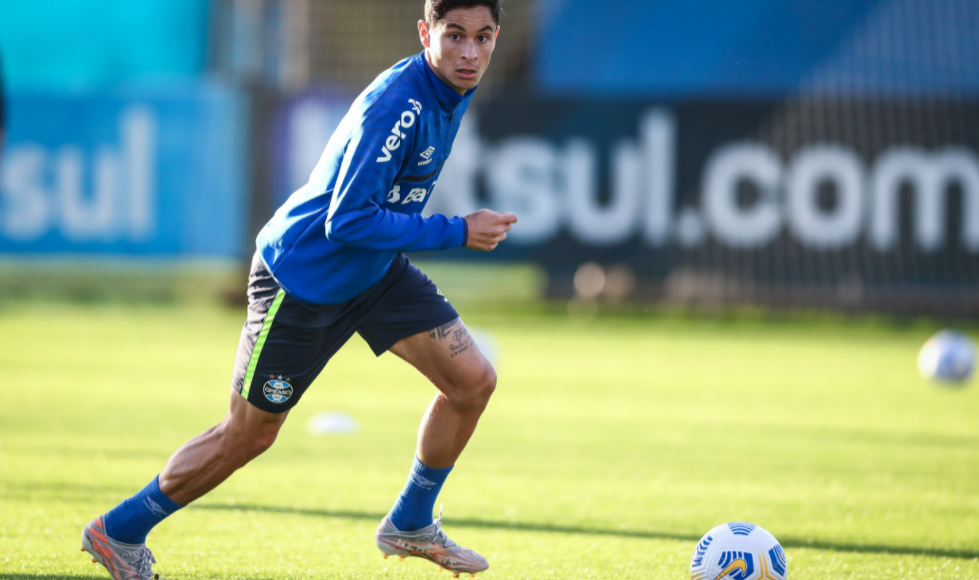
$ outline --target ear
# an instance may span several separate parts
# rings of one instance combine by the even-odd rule
[[[419,20],[417,24],[420,40],[422,44],[426,49],[431,47],[430,33],[430,29],[428,23],[424,20]]]
[[[496,40],[498,38],[501,28],[498,24],[494,36],[494,40]]]

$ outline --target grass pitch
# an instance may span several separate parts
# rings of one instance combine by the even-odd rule
[[[865,323],[719,322],[600,316],[588,323],[545,313],[461,309],[468,324],[491,332],[499,346],[499,388],[472,442],[443,490],[446,529],[452,538],[487,555],[492,568],[479,578],[684,579],[695,540],[717,523],[742,519],[764,526],[784,543],[791,580],[857,578],[979,578],[979,388],[940,389],[922,383],[914,369],[917,349],[933,328],[880,329]],[[107,578],[78,548],[81,526],[149,482],[177,446],[222,418],[243,312],[199,306],[33,306],[0,309],[0,374],[0,578]],[[148,538],[163,578],[283,579],[290,578],[440,578],[435,566],[419,560],[382,560],[372,541],[372,532],[400,489],[410,465],[418,419],[434,391],[419,374],[389,354],[378,359],[355,337],[293,411],[275,447],[202,500],[163,523]],[[305,426],[311,415],[328,410],[347,412],[360,423],[357,434],[311,436]]]

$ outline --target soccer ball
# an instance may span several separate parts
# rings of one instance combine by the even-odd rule
[[[976,366],[976,345],[969,336],[955,331],[945,330],[936,334],[927,341],[919,352],[918,361],[919,372],[923,378],[935,381],[949,383],[962,383],[970,378]]]
[[[787,580],[787,561],[786,556],[779,543],[773,535],[759,526],[744,522],[730,522],[713,528],[703,536],[693,552],[690,569],[692,580]]]

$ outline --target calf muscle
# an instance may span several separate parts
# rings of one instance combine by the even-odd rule
[[[275,414],[264,412],[250,404],[237,393],[232,392],[230,410],[222,422],[199,435],[182,446],[172,455],[159,478],[160,490],[179,505],[187,505],[215,488],[233,473],[269,448],[272,444],[288,413]]]
[[[470,439],[496,385],[496,374],[490,363],[484,357],[462,321],[458,318],[431,330],[399,341],[391,351],[414,366],[440,390],[433,399],[423,417],[419,431],[416,455],[426,466],[437,468],[453,466]]]

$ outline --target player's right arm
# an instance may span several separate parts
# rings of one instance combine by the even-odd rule
[[[384,204],[397,178],[407,152],[412,151],[415,132],[422,120],[405,97],[401,110],[390,108],[391,103],[374,103],[365,114],[359,126],[352,131],[340,167],[326,224],[326,237],[332,241],[352,246],[391,251],[417,251],[446,249],[465,245],[468,225],[463,217],[450,218],[439,214],[426,218],[417,213],[402,213],[385,209]]]
[[[499,213],[484,209],[467,216],[450,218],[439,213],[427,219],[416,212],[405,214],[384,209],[384,205],[402,166],[406,152],[411,151],[415,131],[421,121],[409,106],[401,113],[386,109],[375,103],[375,108],[352,133],[341,164],[326,225],[326,238],[338,243],[381,250],[404,251],[438,250],[461,246],[483,251],[491,251],[503,240],[517,218],[511,213]]]

